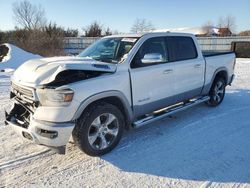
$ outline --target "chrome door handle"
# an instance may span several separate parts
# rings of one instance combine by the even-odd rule
[[[200,68],[201,66],[201,64],[198,64],[194,65],[194,68]]]
[[[173,69],[166,69],[168,70],[164,70],[163,73],[164,74],[168,74],[173,72]]]

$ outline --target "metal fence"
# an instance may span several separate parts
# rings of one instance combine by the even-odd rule
[[[245,41],[246,41],[250,42],[250,36],[234,36],[232,37],[198,37],[198,43],[199,43],[202,50],[213,50],[217,51],[230,50],[232,42]],[[91,44],[101,38],[99,37],[68,37],[64,39],[65,47],[65,52],[68,54],[77,54],[79,53]]]
[[[230,50],[231,48],[232,42],[240,42],[238,41],[246,42],[250,42],[250,36],[235,36],[231,37],[199,37],[198,39],[198,43],[199,43],[202,50],[212,50],[217,51]]]
[[[99,37],[66,37],[64,40],[64,47],[65,53],[70,54],[78,54],[87,47],[99,39],[101,38]]]

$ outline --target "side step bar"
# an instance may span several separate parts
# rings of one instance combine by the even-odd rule
[[[182,102],[178,104],[165,108],[161,110],[159,110],[153,113],[153,114],[146,117],[142,119],[135,121],[132,126],[135,128],[137,128],[153,122],[159,120],[177,112],[184,110],[199,104],[207,101],[211,98],[207,96],[198,98],[194,99],[191,99],[189,102],[185,103]]]

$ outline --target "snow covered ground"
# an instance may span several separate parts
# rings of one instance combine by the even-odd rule
[[[68,144],[66,155],[57,155],[45,147],[32,144],[16,135],[9,127],[4,126],[4,108],[9,108],[9,75],[0,72],[0,187],[250,187],[250,88],[250,59],[238,59],[235,72],[237,76],[232,86],[228,87],[224,102],[217,108],[206,107],[205,103],[144,127],[126,133],[117,148],[110,153],[100,158],[89,157],[83,153],[72,143]]]
[[[41,56],[39,55],[33,54],[25,51],[18,47],[11,44],[4,43],[6,44],[2,44],[9,48],[8,54],[3,58],[2,62],[0,62],[0,72],[2,71],[7,72],[11,72],[21,65],[23,63],[28,60],[32,59],[41,58]],[[13,57],[15,58],[12,58]]]

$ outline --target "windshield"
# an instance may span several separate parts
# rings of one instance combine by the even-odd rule
[[[129,38],[119,37],[115,37],[113,38],[103,38],[99,40],[84,50],[84,51],[79,54],[80,57],[88,57],[94,59],[98,61],[110,63],[117,63],[121,60],[123,56],[129,52],[137,40],[139,38]]]

